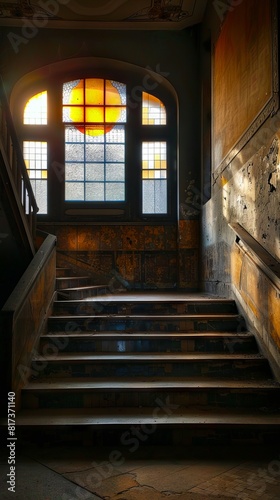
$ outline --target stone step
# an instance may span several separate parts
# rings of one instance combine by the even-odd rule
[[[43,354],[50,354],[56,352],[151,352],[202,352],[245,353],[258,353],[258,347],[254,335],[247,333],[241,334],[220,332],[212,333],[156,333],[152,332],[142,333],[135,333],[129,334],[120,332],[116,333],[105,332],[97,333],[72,333],[61,332],[43,335],[40,339],[39,352]]]
[[[108,290],[107,285],[101,285],[95,285],[81,286],[75,287],[62,288],[57,291],[57,298],[63,300],[81,300],[87,298],[98,297],[102,297],[106,294]]]
[[[155,433],[155,427],[160,426],[168,427],[179,426],[182,434],[182,426],[192,427],[201,426],[205,427],[210,426],[227,428],[228,426],[235,427],[259,428],[274,427],[279,433],[280,417],[280,412],[270,412],[260,409],[228,408],[194,407],[183,408],[185,407],[174,408],[174,405],[170,401],[158,399],[153,410],[149,408],[77,408],[70,410],[61,408],[55,409],[21,410],[17,415],[17,429],[21,426],[30,426],[32,429],[44,426],[57,426],[61,427],[76,426],[91,426],[101,428],[116,428],[121,427],[123,432],[124,427],[152,425]],[[6,420],[2,419],[0,425],[7,426]]]
[[[66,330],[71,325],[82,331],[96,331],[111,330],[131,332],[132,331],[168,331],[172,332],[179,331],[227,331],[239,333],[246,330],[246,326],[243,317],[237,314],[192,314],[170,315],[131,315],[97,315],[65,315],[57,316],[53,315],[48,318],[48,331],[59,331]]]
[[[53,315],[65,315],[69,314],[78,315],[107,314],[120,314],[125,315],[146,314],[160,314],[164,315],[179,314],[237,314],[237,309],[234,301],[230,300],[218,300],[214,301],[204,300],[194,302],[190,300],[178,300],[174,301],[170,298],[168,301],[139,301],[135,302],[127,300],[120,301],[108,300],[102,300],[90,300],[86,301],[72,300],[64,300],[55,301],[53,305]]]
[[[90,379],[86,378],[74,379],[44,379],[37,382],[31,382],[22,390],[22,408],[74,408],[82,407],[86,408],[105,407],[155,407],[157,398],[165,401],[167,397],[172,404],[183,406],[206,405],[212,406],[274,408],[280,411],[280,385],[272,380],[217,380],[201,378],[183,380],[174,378],[154,379],[146,377],[130,379]]]
[[[259,354],[243,354],[183,353],[118,353],[114,354],[108,353],[57,353],[47,356],[36,356],[31,363],[31,367],[34,376],[62,377],[134,377],[138,376],[159,377],[165,376],[180,377],[190,377],[203,376],[219,378],[257,379],[272,378],[271,370],[267,359]]]

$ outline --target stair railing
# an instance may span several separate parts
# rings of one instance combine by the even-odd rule
[[[6,171],[5,183],[9,182],[11,188],[22,208],[23,216],[27,224],[27,229],[29,232],[28,239],[31,240],[31,247],[35,239],[36,227],[36,215],[38,211],[38,207],[36,201],[27,171],[22,152],[17,136],[5,90],[2,78],[0,76],[0,143],[1,153]]]
[[[229,225],[236,235],[236,244],[248,254],[249,250],[249,256],[251,259],[262,271],[269,279],[278,290],[280,290],[280,262],[273,257],[269,252],[238,223],[233,223],[232,221]]]

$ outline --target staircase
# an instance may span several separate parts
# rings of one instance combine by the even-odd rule
[[[268,361],[259,351],[254,335],[248,332],[243,319],[238,313],[234,301],[210,298],[206,296],[174,293],[122,293],[110,295],[103,286],[91,286],[84,277],[70,277],[68,269],[58,269],[57,295],[46,333],[41,336],[37,354],[33,359],[30,379],[22,392],[22,408],[17,417],[17,428],[54,433],[57,439],[62,439],[63,430],[70,440],[86,431],[86,439],[101,439],[111,443],[114,438],[123,445],[135,444],[135,440],[152,443],[196,443],[208,441],[230,442],[242,439],[249,441],[266,441],[279,439],[280,409],[280,385],[274,378]]]

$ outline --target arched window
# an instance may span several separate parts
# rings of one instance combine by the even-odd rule
[[[176,219],[176,111],[164,98],[164,93],[147,91],[143,86],[136,86],[126,80],[106,78],[92,75],[75,77],[62,79],[55,85],[51,81],[38,92],[29,95],[23,104],[21,127],[21,134],[23,141],[23,154],[39,208],[38,217],[47,220],[86,220],[93,216],[95,220],[115,220],[131,221],[135,220]]]

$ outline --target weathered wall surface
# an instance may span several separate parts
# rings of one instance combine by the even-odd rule
[[[228,297],[235,297],[246,314],[248,320],[260,335],[273,357],[278,360],[280,345],[280,292],[248,256],[237,247],[235,240],[236,235],[228,224],[237,222],[267,250],[276,260],[280,261],[280,159],[279,142],[280,132],[274,133],[274,128],[280,121],[280,116],[276,116],[262,128],[243,152],[228,167],[216,181],[211,199],[204,205],[202,226],[203,242],[203,280],[205,290],[211,293]],[[255,153],[250,156],[255,145]],[[264,144],[259,148],[261,139]],[[268,141],[269,129],[271,136]],[[247,161],[241,161],[250,157]]]
[[[49,224],[41,226],[43,230],[53,234],[57,237],[58,265],[62,266],[66,265],[81,269],[85,275],[90,275],[96,283],[108,284],[115,277],[119,284],[126,283],[133,289],[171,289],[176,287],[191,290],[199,287],[198,268],[199,232],[198,221],[181,221],[179,231],[182,236],[180,240],[180,249],[178,253],[178,228],[176,223],[172,225],[124,225],[64,224]]]
[[[202,213],[202,252],[203,262],[202,281],[204,290],[219,296],[233,297],[237,300],[241,312],[245,314],[252,329],[256,331],[262,344],[280,367],[280,291],[241,248],[235,243],[236,235],[228,224],[237,222],[279,262],[280,256],[280,111],[273,116],[269,117],[234,158],[222,168],[212,164],[212,178],[208,186],[204,185],[204,191],[212,192],[209,201],[205,201]],[[212,19],[210,14],[207,21],[213,37],[217,36],[218,17],[212,11]],[[205,150],[204,156],[210,158],[209,150]],[[204,116],[207,112],[208,101],[205,105]]]

